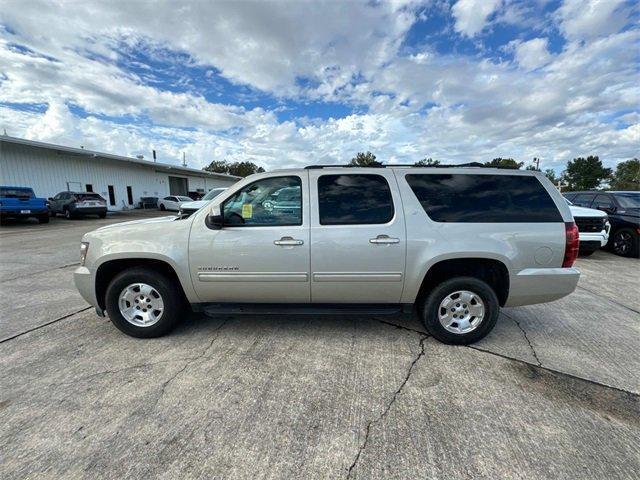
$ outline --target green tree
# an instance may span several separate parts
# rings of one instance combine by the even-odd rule
[[[234,162],[229,165],[229,174],[234,176],[245,177],[251,175],[255,173],[260,173],[265,171],[263,168],[249,161],[245,161],[241,162]]]
[[[489,162],[486,162],[485,165],[492,167],[510,168],[515,169],[519,169],[525,164],[522,162],[517,162],[512,158],[502,158],[498,157]]]
[[[425,158],[414,163],[414,166],[436,166],[440,164],[440,160],[435,160],[430,157],[429,158]]]
[[[355,157],[350,160],[350,165],[355,166],[365,167],[376,166],[380,166],[383,164],[377,161],[375,155],[368,151],[366,153],[358,152]]]
[[[611,189],[616,190],[640,190],[640,161],[637,157],[630,160],[619,163],[616,168],[611,185]]]
[[[589,156],[587,157],[577,157],[567,163],[567,167],[563,175],[567,185],[566,190],[589,190],[599,187],[603,181],[609,178],[611,174],[611,169],[604,167],[598,156]]]
[[[546,169],[544,172],[545,176],[555,185],[557,185],[561,178],[562,177],[557,176],[555,171],[552,169]]]
[[[229,174],[229,163],[225,160],[213,160],[209,165],[204,167],[203,170],[215,173]]]

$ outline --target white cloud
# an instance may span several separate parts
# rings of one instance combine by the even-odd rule
[[[502,4],[502,0],[459,0],[452,6],[452,13],[455,19],[455,30],[471,38],[482,31],[486,24],[488,19]]]
[[[535,38],[525,42],[513,41],[509,44],[513,49],[515,54],[515,58],[518,64],[523,68],[527,70],[534,70],[547,64],[552,58],[548,51],[548,40],[545,38]]]
[[[581,40],[586,40],[614,33],[620,30],[628,22],[628,13],[624,0],[565,0],[557,12],[560,27],[566,37],[570,39]]]
[[[155,148],[163,161],[178,163],[184,150],[191,166],[200,167],[214,159],[251,160],[270,168],[348,161],[357,151],[372,150],[383,161],[409,163],[428,155],[446,162],[485,160],[499,156],[512,156],[524,162],[534,156],[542,157],[544,167],[561,167],[573,154],[596,153],[609,163],[637,156],[639,103],[637,44],[640,38],[638,28],[621,31],[575,20],[580,10],[563,10],[562,27],[570,39],[561,52],[550,55],[547,38],[510,42],[517,64],[461,55],[439,53],[427,46],[403,56],[401,45],[416,16],[416,5],[403,3],[355,3],[287,4],[286,9],[272,3],[191,3],[181,9],[172,4],[84,2],[66,10],[63,22],[57,6],[33,2],[16,3],[0,13],[0,22],[11,26],[15,34],[0,31],[0,102],[47,105],[46,113],[28,112],[0,106],[0,124],[9,134],[121,154],[149,156]],[[358,106],[359,113],[335,119],[278,120],[277,111],[215,102],[194,90],[171,92],[149,81],[152,70],[133,71],[113,61],[122,59],[121,41],[132,47],[144,46],[151,57],[167,56],[178,50],[189,56],[179,61],[202,66],[206,81],[215,81],[214,69],[235,83],[256,87],[281,98],[285,110],[288,100],[334,99]],[[501,1],[475,2],[460,0],[452,7],[456,30],[469,37],[480,32],[500,14]],[[625,6],[604,12],[610,21],[625,12]],[[587,23],[592,26],[588,46],[581,42]],[[27,53],[10,45],[13,41],[43,55]],[[514,22],[527,16],[521,12],[508,17]],[[84,110],[81,116],[72,113],[77,106]],[[619,122],[610,120],[625,111]],[[300,85],[301,76],[312,86]]]

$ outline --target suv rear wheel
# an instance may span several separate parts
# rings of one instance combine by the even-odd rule
[[[421,312],[422,320],[428,332],[443,343],[465,345],[478,341],[487,335],[496,324],[499,312],[499,302],[493,289],[484,281],[471,277],[458,277],[447,280],[436,287],[427,295]]]
[[[140,338],[152,338],[164,335],[173,329],[181,317],[184,303],[178,288],[169,278],[157,271],[145,268],[131,268],[120,273],[110,283],[106,293],[106,309],[109,317],[117,328],[128,335]]]

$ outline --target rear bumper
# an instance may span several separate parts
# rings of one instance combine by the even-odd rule
[[[44,216],[50,215],[48,209],[21,209],[24,210],[30,210],[30,213],[21,213],[21,210],[7,209],[0,210],[0,218],[24,218]]]
[[[74,272],[74,283],[82,298],[95,308],[99,308],[99,306],[96,298],[95,287],[95,273],[85,266],[79,266]]]
[[[70,209],[71,213],[75,215],[96,215],[103,214],[107,212],[107,207],[76,207]]]
[[[574,291],[576,287],[581,273],[576,268],[531,268],[522,270],[517,274],[511,277],[510,289],[508,298],[505,306],[510,307],[549,302],[556,300],[568,295]]]

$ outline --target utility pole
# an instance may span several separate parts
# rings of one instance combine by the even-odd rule
[[[186,156],[184,151],[183,153],[182,166],[185,167],[187,166],[186,160]]]
[[[538,171],[540,171],[539,162],[540,164],[540,159],[538,157],[534,157],[533,160],[533,164],[535,164],[537,172]]]

